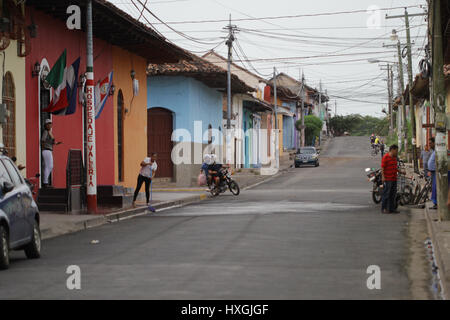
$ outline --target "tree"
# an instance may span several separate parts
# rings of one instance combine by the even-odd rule
[[[336,136],[340,136],[344,134],[344,132],[348,132],[352,135],[359,136],[366,136],[370,135],[374,133],[381,136],[387,136],[389,129],[389,119],[386,117],[381,119],[376,117],[369,116],[365,116],[352,114],[353,115],[342,116],[338,116],[331,118],[329,122],[330,128]]]
[[[312,115],[305,116],[304,122],[305,124],[305,143],[308,144],[313,144],[314,138],[318,136],[319,136],[323,126],[323,123],[321,119],[313,115]],[[300,120],[296,122],[296,126],[297,130],[301,130],[301,122]]]

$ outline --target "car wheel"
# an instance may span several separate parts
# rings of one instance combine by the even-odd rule
[[[319,162],[318,161],[315,163],[315,167],[319,167]]]
[[[0,225],[0,270],[3,270],[8,269],[9,265],[9,249],[8,238],[8,234],[4,226]]]
[[[40,258],[41,248],[41,235],[38,223],[35,221],[33,228],[33,234],[31,242],[24,248],[25,254],[28,259],[36,259]]]

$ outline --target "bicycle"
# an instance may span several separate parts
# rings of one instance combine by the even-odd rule
[[[374,145],[371,152],[371,155],[374,156],[378,155],[378,154],[380,150],[380,149],[379,145]]]
[[[432,181],[430,177],[426,177],[423,173],[419,174],[419,181],[416,181],[416,186],[415,191],[413,197],[413,203],[414,205],[418,205],[426,203],[431,197],[432,187]],[[425,183],[421,186],[420,180],[424,180]]]
[[[412,179],[405,176],[407,175],[403,174],[399,174],[398,177],[397,198],[397,203],[403,206],[407,205],[412,203],[413,199],[412,187],[411,184],[406,182],[407,179]]]

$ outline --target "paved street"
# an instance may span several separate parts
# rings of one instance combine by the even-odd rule
[[[33,261],[26,260],[22,252],[13,252],[11,269],[0,273],[0,298],[92,298],[193,299],[326,299],[330,298],[353,299],[407,299],[411,297],[410,284],[406,270],[408,259],[407,227],[408,217],[404,212],[398,215],[380,215],[380,208],[372,203],[364,168],[378,165],[380,157],[370,157],[367,137],[344,137],[336,139],[322,156],[320,167],[291,168],[288,172],[236,197],[228,193],[212,200],[164,211],[154,216],[144,216],[44,241],[42,259]],[[66,290],[66,268],[70,265],[79,265],[82,273],[82,290]],[[381,269],[381,290],[368,290],[366,269],[370,265],[378,265]],[[99,240],[99,244],[91,244],[91,240]]]

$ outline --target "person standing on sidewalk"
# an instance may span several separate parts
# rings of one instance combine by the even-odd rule
[[[430,139],[430,147],[432,151],[431,155],[429,158],[427,166],[427,170],[429,171],[429,176],[431,176],[432,180],[432,191],[431,200],[433,203],[433,207],[430,208],[433,209],[437,209],[437,202],[436,181],[436,172],[435,151],[435,138],[433,137],[431,138]]]
[[[428,161],[431,155],[431,153],[428,147],[429,146],[425,146],[421,153],[422,162],[423,162],[424,175],[427,176],[428,176]],[[431,138],[430,141],[431,143]]]
[[[151,157],[148,157],[143,160],[140,165],[141,167],[140,172],[137,179],[137,185],[134,194],[133,203],[133,207],[137,207],[136,206],[135,202],[142,186],[142,184],[145,184],[146,201],[146,205],[149,206],[150,196],[150,185],[155,175],[157,168],[156,157],[158,156],[154,152]]]
[[[382,203],[382,213],[400,213],[395,208],[396,195],[397,191],[397,186],[398,164],[397,165],[398,145],[393,145],[389,148],[389,152],[383,157],[381,167],[382,179],[384,186],[383,190]]]
[[[63,142],[56,142],[54,136],[52,132],[52,120],[48,118],[45,122],[45,129],[41,137],[41,143],[43,163],[44,168],[43,169],[43,186],[44,188],[49,186],[49,178],[53,170],[53,147],[62,143]]]
[[[385,145],[383,140],[381,140],[380,149],[381,154],[381,158],[383,158],[385,154]]]

